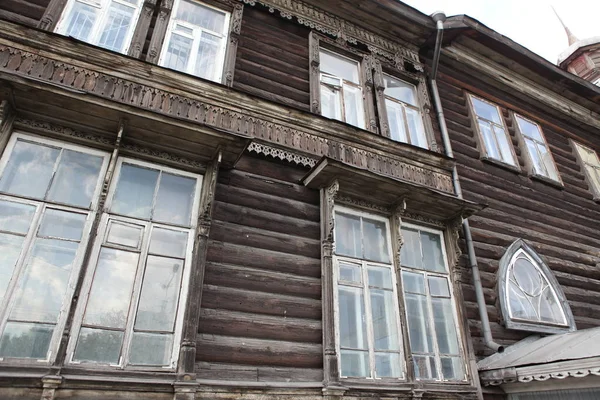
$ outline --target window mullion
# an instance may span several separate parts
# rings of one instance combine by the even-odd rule
[[[406,105],[402,103],[402,107],[401,108],[402,110],[403,120],[402,122],[404,126],[407,143],[413,145],[409,127],[408,122],[408,117],[406,111]]]
[[[432,297],[430,292],[429,283],[429,275],[426,271],[424,274],[424,280],[427,303],[429,314],[429,319],[432,341],[434,349],[435,355],[434,355],[437,374],[439,380],[443,380],[443,376],[442,372],[441,363],[440,352],[437,340],[437,337],[435,325],[435,319],[433,314]]]
[[[42,201],[45,201],[47,198],[50,190],[54,181],[55,176],[63,156],[65,149],[61,148],[60,152],[55,162],[49,183],[43,198]]]
[[[367,324],[367,340],[368,344],[369,364],[370,377],[375,379],[375,365],[374,342],[374,338],[373,319],[372,315],[371,310],[370,287],[368,282],[367,263],[364,259],[361,263],[361,268],[363,283],[364,300],[365,310],[365,317]]]
[[[190,58],[189,63],[186,69],[187,73],[193,74],[196,66],[198,56],[198,52],[200,41],[202,37],[202,28],[198,27],[199,26],[194,26],[193,31],[193,38],[192,45],[190,51]]]
[[[101,33],[101,28],[104,24],[108,14],[112,0],[109,0],[100,2],[100,7],[98,11],[98,15],[90,33],[89,39],[89,43],[94,45],[98,45]]]

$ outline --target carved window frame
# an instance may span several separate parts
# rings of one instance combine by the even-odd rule
[[[410,84],[414,85],[427,143],[427,149],[437,151],[438,147],[436,142],[432,120],[431,109],[431,103],[428,92],[426,78],[423,73],[413,73],[405,70],[405,63],[403,59],[398,60],[393,65],[389,60],[378,57],[373,57],[372,61],[373,75],[373,85],[375,93],[376,106],[379,119],[380,134],[391,139],[389,123],[384,91],[385,90],[384,75],[387,75]],[[419,147],[408,142],[407,144]]]
[[[596,184],[596,182],[600,181],[600,159],[597,152],[591,147],[570,139],[573,150],[578,163],[583,171],[584,177],[589,189],[593,196],[594,201],[600,202],[600,184]],[[592,164],[584,160],[581,151],[587,151],[592,153],[595,155],[596,163]],[[594,180],[594,173],[596,178]]]
[[[309,35],[310,95],[310,108],[312,112],[321,115],[320,64],[320,51],[323,49],[341,56],[358,62],[360,85],[362,96],[365,126],[355,128],[368,130],[372,132],[377,132],[377,125],[375,119],[375,113],[373,105],[372,90],[371,58],[369,54],[360,51],[347,44],[340,41],[336,41],[324,35],[312,31]],[[346,122],[340,119],[340,122]]]
[[[575,321],[567,300],[561,287],[552,271],[534,249],[522,239],[517,239],[509,246],[502,257],[499,262],[497,285],[500,307],[506,328],[510,329],[536,332],[552,334],[568,332],[576,330],[576,326]],[[565,324],[555,324],[516,318],[512,317],[508,296],[508,283],[509,273],[514,263],[518,257],[524,257],[528,259],[548,285],[558,300],[562,312],[565,318]]]

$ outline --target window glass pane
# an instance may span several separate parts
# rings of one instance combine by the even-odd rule
[[[420,112],[409,108],[405,108],[409,129],[411,140],[410,139],[411,144],[424,148],[428,148],[427,142],[424,129],[422,117]]]
[[[1,302],[5,294],[13,274],[14,269],[20,254],[24,240],[24,237],[17,236],[4,233],[0,233],[0,302]]]
[[[181,258],[185,258],[185,256],[187,245],[188,233],[155,227],[152,232],[152,236],[150,244],[150,253]]]
[[[367,349],[367,338],[365,320],[365,311],[363,294],[363,290],[359,288],[347,287],[338,285],[339,315],[340,346],[356,349]]]
[[[425,285],[424,278],[423,274],[404,271],[402,273],[402,279],[403,287],[405,292],[410,292],[414,293],[425,294]]]
[[[509,300],[511,315],[514,318],[528,319],[533,320],[537,320],[537,316],[532,304],[529,301],[524,293],[520,289],[514,281],[510,281],[509,284],[509,292],[508,296]]]
[[[341,112],[341,94],[340,90],[334,89],[322,84],[320,85],[321,109],[321,113],[324,117],[340,120],[342,119]]]
[[[52,176],[55,163],[61,150],[51,147],[18,140],[15,145],[8,162],[2,174],[0,181],[0,191],[7,192],[13,194],[42,199],[44,198]]]
[[[14,297],[15,301],[10,315],[10,319],[56,323],[63,303],[78,245],[77,243],[51,239],[37,239],[32,250],[31,257],[20,280],[18,288]]]
[[[441,236],[438,234],[421,231],[420,233],[422,246],[423,260],[423,268],[427,270],[442,272],[446,271],[442,249]]]
[[[443,379],[450,380],[464,380],[464,369],[461,357],[441,357],[441,363],[442,369]]]
[[[397,322],[395,315],[394,294],[392,291],[375,289],[370,289],[371,310],[373,323],[374,346],[375,350],[398,350],[399,346]]]
[[[64,150],[56,173],[51,186],[48,196],[49,200],[76,206],[88,208],[91,204],[97,185],[101,167],[104,158],[70,150]]]
[[[363,129],[365,125],[364,120],[363,102],[362,97],[362,92],[360,88],[353,87],[348,85],[343,85],[344,97],[345,121],[350,124],[356,126]]]
[[[23,234],[28,232],[36,207],[32,205],[0,200],[0,230]]]
[[[353,83],[359,83],[359,75],[358,64],[357,62],[338,55],[321,49],[320,54],[320,71],[342,78]]]
[[[384,80],[385,88],[384,93],[385,95],[415,106],[419,106],[416,96],[415,86],[411,84],[405,82],[391,77],[387,75],[384,75]]]
[[[390,100],[386,99],[385,101],[388,118],[388,122],[390,131],[390,135],[392,140],[399,141],[404,143],[408,143],[408,140],[406,132],[405,125],[403,110],[402,106]]]
[[[100,253],[88,302],[84,319],[84,323],[93,325],[116,328],[124,328],[127,317],[138,260],[138,254],[114,249],[102,248]]]
[[[44,236],[60,238],[77,241],[81,240],[86,219],[87,215],[53,209],[46,209],[38,232],[38,236]]]
[[[130,364],[141,365],[167,365],[170,363],[172,347],[172,334],[163,334],[137,333],[133,334],[129,359]]]
[[[184,21],[190,24],[219,33],[223,33],[225,26],[224,27],[226,14],[215,9],[207,7],[201,4],[184,0],[179,3],[175,18],[180,21]]]
[[[54,327],[53,325],[48,325],[29,323],[24,323],[8,322],[3,333],[0,343],[0,357],[14,357],[23,358],[46,359]]]
[[[343,262],[340,262],[339,267],[339,280],[342,281],[357,283],[361,283],[362,279],[360,265],[351,264]]]
[[[362,258],[360,218],[349,214],[336,213],[335,218],[335,250],[337,255],[344,255],[357,258]]]
[[[166,173],[162,173],[152,220],[167,222],[172,224],[176,224],[190,226],[191,211],[194,198],[196,183],[196,179]]]
[[[401,231],[404,241],[404,243],[401,249],[401,265],[417,268],[421,268],[422,266],[421,246],[419,232],[415,230],[406,228],[402,228]]]
[[[341,349],[341,375],[349,377],[366,377],[370,375],[369,370],[368,352],[364,351],[357,351],[345,350]]]
[[[576,143],[576,148],[577,148],[580,155],[584,162],[593,165],[598,165],[598,160],[595,152],[594,151],[590,149],[577,144]]]
[[[142,226],[133,225],[118,223],[114,221],[111,221],[107,238],[107,242],[117,244],[134,248],[138,248],[140,243],[140,239],[142,234],[143,228]]]
[[[484,143],[486,152],[488,156],[492,158],[501,160],[500,151],[496,142],[495,137],[490,124],[484,121],[479,120],[479,125],[480,131],[483,138]]]
[[[414,355],[414,361],[415,375],[417,379],[437,379],[438,375],[436,370],[434,357],[420,356]]]
[[[511,149],[512,144],[509,140],[505,130],[497,126],[494,126],[493,129],[500,147],[500,151],[502,156],[503,161],[512,165],[516,165],[514,159]]]
[[[542,162],[546,172],[546,176],[550,177],[550,178],[558,181],[559,180],[557,171],[553,160],[551,154],[548,149],[544,146],[538,143],[537,148],[541,156]]]
[[[475,97],[471,97],[472,101],[476,114],[480,117],[494,122],[498,124],[502,124],[502,123],[497,107],[494,106]]]
[[[144,275],[135,326],[135,330],[169,331],[173,331],[179,296],[183,266],[182,260],[152,256],[148,256],[146,268]]]
[[[90,40],[90,34],[97,17],[97,10],[95,7],[75,1],[71,12],[68,19],[65,35],[73,37],[86,42]]]
[[[126,44],[126,38],[130,29],[135,11],[135,8],[114,2],[110,3],[107,19],[104,27],[100,28],[102,33],[98,43],[98,45],[107,49],[119,52],[124,52]]]
[[[520,256],[514,263],[512,270],[514,280],[522,291],[532,296],[536,296],[541,292],[543,280],[541,276],[533,264],[527,259]]]
[[[383,262],[390,262],[386,232],[386,226],[385,222],[372,220],[364,218],[363,217],[364,240],[364,257],[365,259]]]
[[[561,307],[555,294],[549,285],[543,291],[540,297],[539,311],[540,319],[543,322],[561,324],[565,325],[566,321]]]
[[[322,73],[321,75],[320,73],[320,81],[325,84],[334,86],[340,88],[341,88],[342,84],[341,78],[333,77]]]
[[[79,336],[73,359],[79,361],[91,361],[115,364],[119,363],[120,352],[124,334],[119,331],[112,331],[82,327]]]
[[[381,378],[389,377],[394,378],[401,377],[400,364],[401,361],[398,353],[375,353],[375,361],[376,377]]]
[[[169,41],[166,55],[162,65],[168,68],[183,72],[187,70],[189,60],[190,60],[191,49],[193,41],[191,38],[187,38],[174,33],[171,36]]]
[[[447,278],[430,276],[428,278],[430,294],[433,296],[450,297],[450,295]]]
[[[540,142],[546,143],[541,134],[538,126],[518,116],[516,117],[520,131],[526,137],[534,139]]]
[[[150,169],[123,163],[121,169],[119,179],[111,208],[112,212],[137,218],[150,219],[151,215],[154,193],[159,174],[157,170]]]
[[[536,144],[530,139],[525,139],[526,146],[532,162],[534,168],[534,172],[538,174],[546,175],[545,169],[538,153]]]
[[[427,297],[420,295],[406,293],[405,297],[411,349],[414,352],[427,353],[431,353],[434,351],[432,342],[429,312],[427,306]]]
[[[221,60],[218,56],[219,48],[223,39],[217,36],[204,32],[203,31],[199,44],[194,75],[207,79],[215,81],[219,78],[221,71],[216,69],[221,66],[217,62]]]
[[[369,285],[380,288],[389,289],[393,289],[392,281],[391,272],[389,268],[383,268],[370,266],[368,269],[368,275]]]
[[[431,298],[434,320],[435,328],[438,346],[440,353],[445,354],[459,354],[458,340],[457,335],[457,328],[454,320],[452,304],[450,298]]]
[[[590,167],[589,166],[585,169],[587,169],[590,177],[591,185],[593,187],[597,190],[595,191],[600,191],[600,170],[596,168]]]

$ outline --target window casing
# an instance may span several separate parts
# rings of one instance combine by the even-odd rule
[[[579,143],[572,141],[579,161],[583,168],[584,173],[594,197],[595,201],[600,199],[600,161],[596,152],[592,149]]]
[[[177,359],[179,338],[181,334],[184,302],[187,295],[187,277],[189,273],[200,189],[202,180],[201,176],[124,158],[119,160],[109,194],[108,213],[103,215],[85,279],[80,302],[75,315],[75,326],[67,349],[69,362],[77,364],[106,365],[121,368],[130,367],[173,368]]]
[[[137,21],[141,11],[142,0],[69,0],[69,1],[56,28],[56,32],[120,53],[127,53],[130,45]]]
[[[230,25],[230,13],[197,1],[187,0],[175,0],[174,6],[168,26],[159,61],[159,65],[220,83],[223,77],[224,63]]]
[[[416,380],[466,381],[466,369],[457,321],[458,321],[452,287],[448,271],[447,259],[442,232],[408,224],[403,224],[401,230],[404,241],[401,251],[401,270],[402,282],[409,334],[409,339]]]
[[[52,362],[55,358],[76,281],[78,277],[96,209],[103,178],[108,164],[107,153],[23,134],[13,134],[0,163],[0,247],[2,247],[0,301],[0,359],[7,360],[21,359]]]
[[[416,89],[414,85],[386,74],[383,75],[385,105],[387,113],[389,130],[391,139],[397,141],[410,144],[424,148],[428,148],[427,138],[423,122],[423,118]]]
[[[495,160],[518,169],[512,144],[503,120],[502,115],[498,106],[472,95],[469,95],[470,102],[476,128],[479,134],[479,141],[485,157],[489,159]]]
[[[359,62],[330,51],[328,50],[320,49],[320,71],[319,75],[320,89],[320,98],[321,114],[326,117],[343,121],[363,129],[365,128],[365,115],[363,97],[363,90],[361,82],[361,71]]]
[[[531,165],[530,168],[533,175],[545,177],[560,183],[560,178],[554,161],[551,153],[540,126],[536,123],[515,113],[515,119],[517,123],[518,130],[523,140],[523,147],[525,147]]]

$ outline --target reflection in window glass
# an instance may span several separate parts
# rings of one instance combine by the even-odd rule
[[[427,140],[423,123],[423,119],[417,95],[416,87],[413,85],[395,78],[388,75],[384,75],[384,95],[390,133],[391,139],[424,148],[428,148]]]

